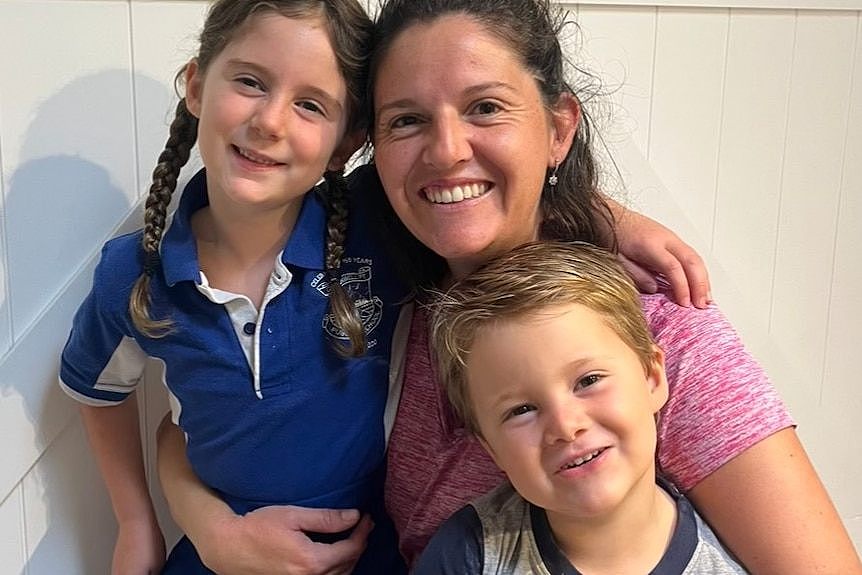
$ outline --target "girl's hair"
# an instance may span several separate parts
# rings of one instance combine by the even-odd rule
[[[366,98],[367,68],[370,49],[372,23],[357,0],[218,0],[209,9],[200,38],[200,45],[196,60],[200,73],[205,74],[210,64],[237,36],[254,16],[270,12],[294,19],[321,19],[326,25],[341,74],[347,86],[349,120],[347,124],[347,134],[366,129],[368,116]],[[135,327],[148,337],[162,337],[170,331],[172,323],[169,318],[155,319],[150,316],[150,278],[160,270],[159,249],[165,226],[167,210],[181,170],[187,161],[197,138],[197,120],[186,107],[185,99],[181,98],[171,125],[169,138],[153,172],[153,181],[146,201],[142,245],[144,252],[144,271],[135,284],[130,298],[129,309]],[[361,355],[365,350],[365,335],[353,304],[338,281],[338,276],[347,224],[347,190],[339,173],[328,172],[324,175],[327,182],[329,214],[327,229],[326,265],[330,286],[330,303],[336,324],[350,337],[350,346],[337,348],[346,355]],[[175,82],[179,87],[185,71],[185,67],[176,75]]]
[[[439,377],[448,395],[454,410],[470,432],[480,434],[468,392],[467,362],[476,339],[487,335],[483,330],[499,323],[525,317],[533,317],[553,307],[574,304],[582,305],[598,314],[625,344],[633,351],[648,375],[656,368],[655,344],[643,314],[640,299],[634,285],[613,254],[587,243],[537,242],[524,245],[486,264],[454,285],[431,305],[430,341],[435,353]]]
[[[535,78],[546,107],[552,109],[566,93],[574,98],[582,111],[572,148],[557,168],[558,183],[554,188],[545,184],[541,198],[542,220],[540,235],[546,239],[579,240],[603,244],[609,241],[616,250],[612,214],[598,191],[598,173],[592,150],[591,121],[578,94],[595,92],[594,77],[575,67],[576,77],[585,85],[576,89],[567,81],[565,71],[567,63],[561,48],[559,35],[566,22],[563,14],[553,14],[548,0],[384,0],[375,28],[375,41],[369,77],[369,101],[373,102],[373,95],[379,69],[398,36],[414,25],[429,23],[447,15],[460,15],[474,20],[499,39],[517,56],[526,70]],[[428,288],[439,282],[447,268],[444,260],[424,246],[401,223],[379,188],[372,195],[386,233],[394,235],[388,241],[409,251],[402,254],[402,266],[407,270],[408,280],[418,287]],[[371,126],[375,126],[372,107]]]

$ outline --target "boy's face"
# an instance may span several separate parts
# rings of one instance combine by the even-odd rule
[[[469,395],[482,436],[480,440],[523,498],[547,510],[552,521],[556,514],[572,519],[603,517],[635,493],[655,489],[655,467],[656,429],[654,415],[668,399],[662,352],[656,349],[654,367],[648,375],[635,352],[625,344],[597,313],[581,305],[572,304],[550,308],[488,326],[477,333],[467,367]]]

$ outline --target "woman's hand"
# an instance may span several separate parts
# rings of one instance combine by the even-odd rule
[[[373,527],[371,520],[354,510],[311,509],[289,506],[274,506],[261,508],[242,516],[237,515],[195,475],[185,455],[185,442],[181,431],[165,417],[158,430],[158,470],[161,483],[173,517],[192,542],[207,567],[223,575],[283,574],[288,575],[340,575],[350,573],[365,548],[368,535]],[[349,538],[330,544],[313,542],[306,532],[338,533],[353,528]]]
[[[605,198],[614,217],[615,227],[621,262],[642,292],[652,293],[657,290],[656,274],[663,276],[671,286],[674,300],[677,304],[688,307],[693,304],[699,308],[706,307],[712,300],[708,272],[702,259],[697,252],[671,230],[650,218],[626,208],[612,200]]]
[[[200,540],[191,539],[207,567],[223,575],[283,574],[288,575],[346,575],[350,573],[365,548],[367,537],[374,525],[367,516],[360,518],[356,511],[311,509],[288,506],[271,506],[256,510],[243,516],[234,515],[209,526],[209,535]],[[331,544],[312,542],[305,532],[336,533],[356,526],[348,538]]]

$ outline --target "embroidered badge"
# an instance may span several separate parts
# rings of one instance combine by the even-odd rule
[[[372,293],[371,283],[372,279],[372,270],[370,265],[363,265],[354,272],[344,272],[340,278],[340,283],[350,298],[354,301],[365,332],[368,336],[381,322],[383,305],[381,299]],[[346,333],[334,323],[332,314],[327,313],[323,321],[323,327],[328,334],[337,339],[346,341],[349,339]],[[329,292],[328,285],[324,282],[319,282],[315,287],[322,293],[328,296]],[[344,263],[349,263],[346,259]]]

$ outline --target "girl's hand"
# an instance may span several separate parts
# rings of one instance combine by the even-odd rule
[[[675,303],[687,307],[693,304],[700,309],[712,302],[708,272],[702,259],[698,253],[667,227],[643,215],[625,208],[612,200],[605,198],[615,218],[615,226],[621,262],[643,293],[654,293],[657,289],[656,275],[662,276],[670,285]]]
[[[235,515],[212,525],[210,536],[193,542],[207,567],[223,575],[283,574],[288,575],[348,575],[365,549],[367,538],[374,525],[367,516],[361,518],[355,510],[312,509],[289,506],[271,506],[258,509],[243,516]],[[355,527],[349,538],[333,543],[315,543],[304,532],[337,533]]]
[[[128,521],[120,523],[112,561],[112,575],[159,575],[166,559],[164,538],[158,525],[148,521]]]

